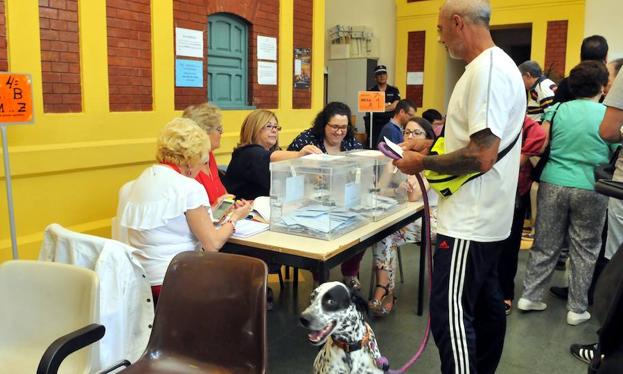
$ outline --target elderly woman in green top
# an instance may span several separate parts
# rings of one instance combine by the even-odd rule
[[[570,89],[577,99],[554,106],[544,116],[544,129],[550,133],[550,155],[542,173],[537,201],[538,211],[536,222],[535,240],[527,267],[522,297],[518,302],[519,310],[544,310],[547,306],[542,300],[544,292],[554,270],[565,234],[569,234],[570,266],[567,324],[576,325],[589,320],[587,293],[601,244],[601,234],[606,214],[607,198],[594,192],[594,167],[607,162],[614,147],[604,142],[598,135],[599,125],[605,113],[605,107],[599,100],[608,81],[608,72],[603,62],[585,61],[573,68],[568,79]]]

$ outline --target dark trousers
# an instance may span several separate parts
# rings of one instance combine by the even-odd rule
[[[518,253],[520,249],[523,226],[527,208],[529,207],[529,192],[525,195],[516,197],[514,213],[510,236],[500,243],[501,247],[500,257],[498,267],[498,272],[501,290],[504,300],[513,300],[515,286],[514,279],[517,273],[518,259]]]
[[[495,373],[502,353],[506,326],[506,319],[497,271],[498,260],[501,249],[500,242],[483,243],[453,238],[438,234],[434,263],[430,311],[432,332],[441,357],[441,373],[473,373],[484,374]]]

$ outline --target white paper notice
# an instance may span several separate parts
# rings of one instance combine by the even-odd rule
[[[423,72],[408,72],[407,75],[407,84],[410,85],[422,85],[423,83]]]
[[[273,37],[258,36],[257,37],[257,60],[264,60],[277,61],[277,38]]]
[[[294,74],[297,75],[301,75],[302,71],[302,60],[298,59],[295,59],[294,68]]]
[[[181,28],[176,28],[176,56],[182,56],[202,58],[203,56],[203,32],[196,30]]]
[[[277,63],[273,62],[258,61],[258,70],[257,74],[258,78],[258,84],[265,85],[277,85]]]
[[[291,202],[299,200],[303,198],[304,190],[304,176],[300,175],[302,176],[298,176],[286,178],[286,188],[284,200],[285,203]]]

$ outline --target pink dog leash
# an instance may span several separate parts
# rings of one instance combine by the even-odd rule
[[[422,178],[419,173],[415,175],[422,192],[424,207],[424,218],[423,222],[425,226],[426,246],[424,249],[428,255],[429,281],[429,300],[430,300],[432,277],[432,253],[431,240],[430,217],[430,213],[428,197],[426,193],[426,189]],[[416,352],[403,366],[396,370],[386,370],[387,373],[392,374],[401,374],[406,372],[410,367],[414,365],[424,352],[430,336],[430,312],[428,318],[428,319],[423,339],[422,339]],[[382,357],[377,360],[377,367],[382,368],[389,368],[389,362],[386,357]]]

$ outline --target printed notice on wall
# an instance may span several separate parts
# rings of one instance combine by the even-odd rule
[[[0,124],[17,123],[32,123],[33,119],[33,104],[32,95],[31,78],[29,74],[0,73]]]
[[[273,37],[259,36],[258,34],[257,39],[257,60],[264,60],[277,61],[277,38]]]
[[[176,55],[180,56],[203,58],[203,32],[196,30],[181,28],[175,28],[176,44]]]
[[[180,59],[176,59],[176,69],[175,73],[176,81],[175,85],[178,87],[203,87],[203,61]]]
[[[258,66],[257,76],[258,78],[258,84],[263,85],[277,85],[277,63],[273,62],[259,61],[257,62]]]
[[[422,85],[423,83],[423,72],[408,72],[407,75],[407,84],[410,85]]]

